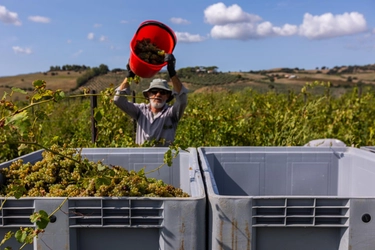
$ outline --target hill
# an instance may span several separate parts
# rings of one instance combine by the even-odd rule
[[[308,82],[321,81],[330,82],[335,91],[338,95],[357,85],[375,87],[375,64],[370,65],[358,66],[347,66],[335,67],[331,69],[326,68],[311,70],[285,68],[281,68],[257,71],[241,72],[222,72],[194,71],[190,68],[179,69],[178,74],[180,78],[191,92],[198,91],[209,91],[209,89],[238,91],[246,87],[250,87],[261,92],[268,91],[271,89],[281,92],[285,92],[290,90],[299,91],[303,85]],[[28,91],[32,91],[32,81],[40,79],[47,81],[47,87],[54,90],[61,89],[67,93],[76,93],[81,91],[77,87],[77,78],[81,76],[85,71],[49,71],[42,73],[26,74],[14,76],[0,77],[0,93],[2,97],[5,92],[10,93],[13,86]],[[108,87],[115,87],[119,85],[125,77],[126,71],[110,72],[106,74],[98,76],[90,80],[82,87],[97,91],[98,92]],[[140,84],[132,86],[136,92],[140,92],[147,87],[149,83],[152,79],[141,79]],[[158,77],[163,78],[167,77],[166,72],[159,72],[154,78]],[[16,92],[13,98],[19,98]]]

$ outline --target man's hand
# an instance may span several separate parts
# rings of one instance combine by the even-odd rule
[[[129,64],[126,65],[126,66],[128,73],[127,74],[127,78],[134,78],[135,77],[135,73],[131,70]]]
[[[167,62],[167,68],[170,78],[171,78],[176,75],[175,66],[176,60],[173,54],[165,54],[165,58],[164,61]]]

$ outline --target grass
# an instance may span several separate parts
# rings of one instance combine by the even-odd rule
[[[33,89],[32,82],[36,80],[45,80],[49,89],[55,90],[60,89],[67,93],[76,87],[76,79],[84,72],[66,72],[63,71],[59,72],[53,72],[39,73],[23,74],[14,76],[0,77],[0,92],[1,98],[6,91],[10,95],[12,87],[20,88],[27,91],[32,91]],[[18,93],[14,93],[12,97],[16,100],[20,98],[24,98],[24,95]]]

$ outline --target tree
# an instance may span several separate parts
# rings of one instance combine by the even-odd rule
[[[108,66],[104,64],[100,64],[99,68],[100,74],[106,74],[110,71],[109,70]]]

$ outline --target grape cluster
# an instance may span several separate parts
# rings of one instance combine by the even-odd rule
[[[83,158],[77,150],[58,146],[54,146],[49,150],[43,151],[41,160],[34,163],[25,163],[21,160],[14,161],[9,167],[1,169],[0,171],[6,178],[6,184],[0,189],[0,196],[15,196],[16,192],[22,192],[22,197],[88,197],[99,196],[116,197],[128,196],[149,197],[188,197],[190,196],[181,189],[165,183],[161,180],[146,177],[143,169],[138,172],[131,170],[130,171],[120,166],[111,166],[103,165],[101,161],[95,162],[90,161],[86,158]]]
[[[144,38],[141,40],[137,40],[136,42],[135,51],[134,51],[136,55],[144,61],[151,64],[160,64],[164,63],[165,52],[159,48],[153,43],[151,41],[149,38]]]

